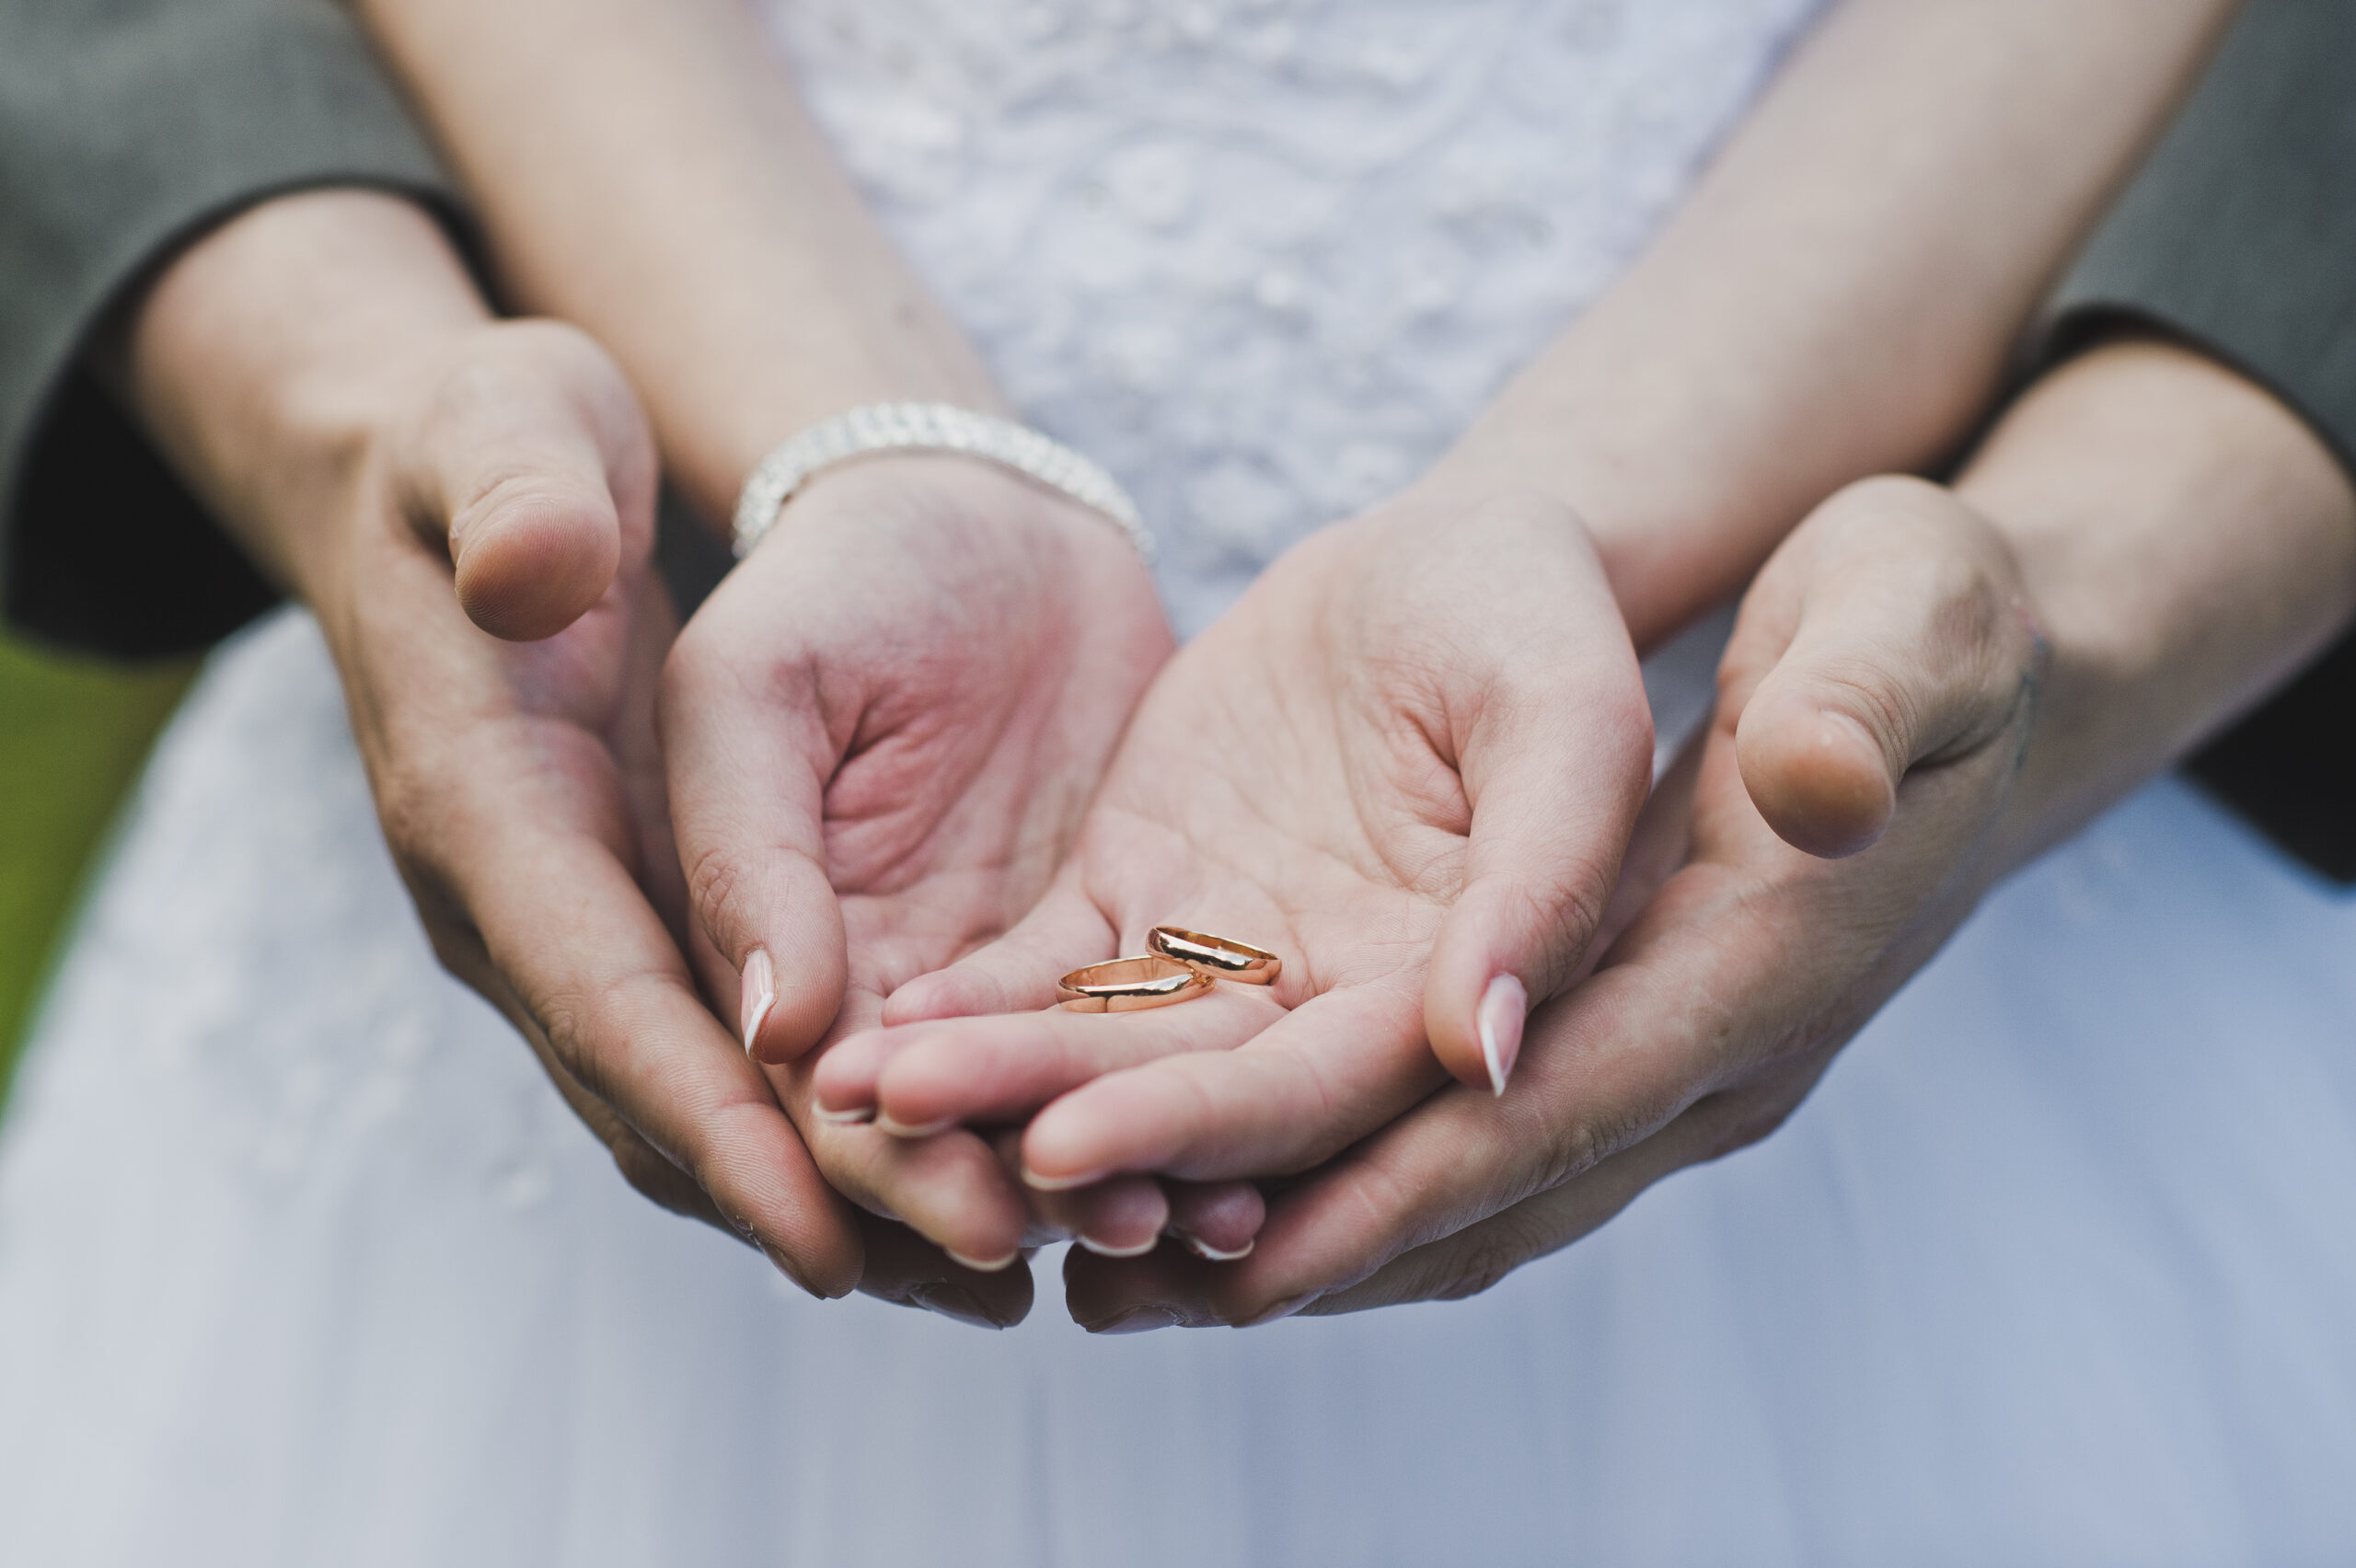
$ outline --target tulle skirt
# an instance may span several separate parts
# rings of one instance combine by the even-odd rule
[[[852,1564],[2221,1563],[2356,1560],[2356,900],[2309,879],[2179,781],[2155,782],[2002,890],[1845,1053],[1810,1101],[1765,1144],[1661,1183],[1602,1232],[1471,1301],[1265,1327],[1092,1340],[1064,1319],[1050,1252],[1032,1320],[999,1336],[869,1300],[808,1302],[733,1241],[657,1211],[628,1190],[499,1017],[435,967],[377,835],[332,672],[309,620],[283,613],[223,651],[160,747],[38,1027],[0,1144],[0,1559],[29,1564]]]

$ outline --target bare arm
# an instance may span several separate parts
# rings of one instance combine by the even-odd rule
[[[1640,649],[1736,593],[1807,510],[1844,483],[1873,473],[1920,470],[1956,448],[1996,391],[2005,354],[2052,272],[2192,78],[2235,6],[2213,0],[1846,0],[1818,25],[1651,250],[1511,386],[1431,480],[1451,491],[1536,485],[1587,516]]]
[[[768,448],[798,428],[862,401],[933,397],[990,409],[999,399],[976,354],[879,232],[805,115],[776,51],[740,0],[363,0],[360,9],[479,202],[504,282],[523,307],[572,319],[597,335],[626,368],[650,406],[669,473],[704,518],[724,521],[745,476]]]
[[[1448,490],[1542,488],[1589,519],[1640,646],[1734,592],[1806,509],[1850,478],[1930,463],[1959,441],[1994,388],[2004,353],[2050,271],[2171,105],[2234,7],[2223,0],[1846,0],[1819,24],[1653,250],[1510,389],[1433,481]],[[976,357],[876,231],[795,101],[786,73],[741,0],[363,0],[365,14],[481,202],[502,264],[524,305],[580,322],[608,343],[649,399],[669,464],[706,515],[721,517],[760,452],[797,426],[865,398],[932,395],[987,403],[994,397]]]

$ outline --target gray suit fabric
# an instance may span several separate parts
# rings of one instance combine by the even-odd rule
[[[57,642],[132,656],[185,651],[226,633],[272,597],[79,366],[80,352],[114,302],[186,240],[246,205],[290,189],[358,183],[406,191],[452,212],[447,185],[343,8],[324,0],[8,0],[0,6],[0,605],[13,628]]]
[[[2356,474],[2356,4],[2347,0],[2254,0],[2194,95],[2059,288],[2049,309],[2045,363],[2123,327],[2165,331],[2242,370],[2298,411]],[[2329,650],[2288,687],[2191,760],[2190,774],[2288,850],[2334,880],[2356,882],[2356,636]]]

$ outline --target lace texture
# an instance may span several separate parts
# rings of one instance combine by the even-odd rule
[[[1378,501],[1413,478],[1461,432],[1511,372],[1539,350],[1645,244],[1807,15],[1810,0],[773,0],[768,11],[812,107],[885,225],[985,352],[1027,418],[1109,467],[1138,500],[1163,547],[1161,582],[1183,632],[1198,630],[1262,566],[1303,532]]]

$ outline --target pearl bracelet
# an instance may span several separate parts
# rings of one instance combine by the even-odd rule
[[[946,452],[976,456],[1004,467],[1098,511],[1118,525],[1144,559],[1152,559],[1154,545],[1133,501],[1112,476],[1093,462],[1033,429],[953,405],[935,403],[896,403],[862,406],[804,429],[770,451],[743,486],[733,519],[734,554],[742,559],[771,527],[788,500],[814,475],[843,461],[871,454],[894,451]]]

